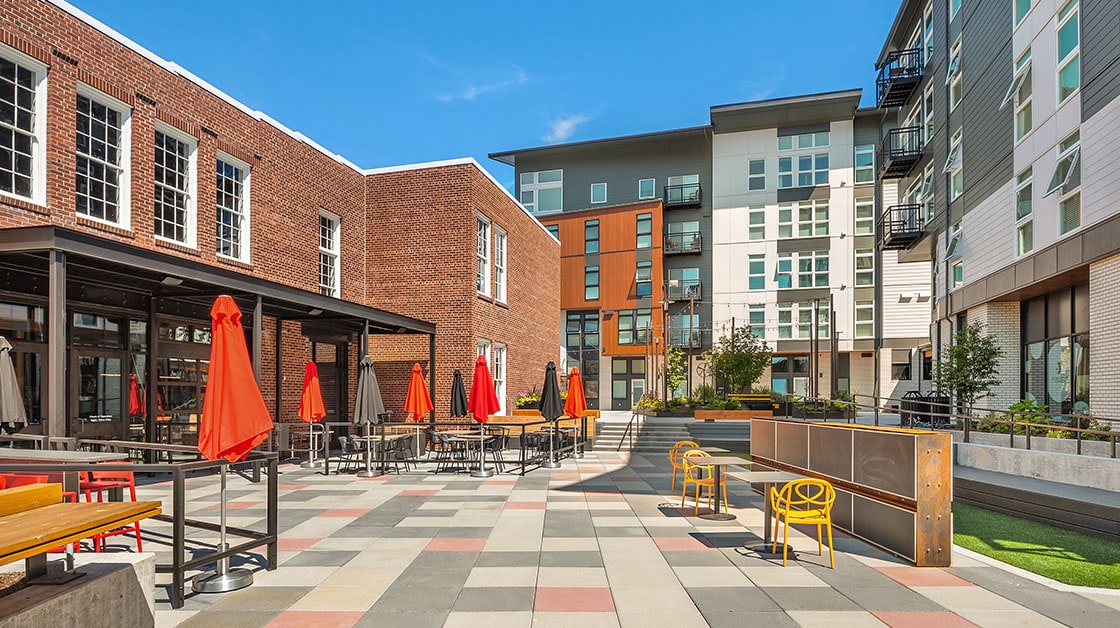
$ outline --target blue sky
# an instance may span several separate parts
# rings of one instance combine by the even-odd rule
[[[899,5],[899,0],[745,0],[705,3],[647,1],[483,2],[196,0],[189,2],[153,2],[149,0],[74,0],[77,7],[161,57],[177,63],[243,103],[266,114],[364,168],[473,156],[501,181],[512,184],[512,169],[486,158],[489,152],[707,124],[711,105],[862,87],[864,106],[874,104],[874,63]]]

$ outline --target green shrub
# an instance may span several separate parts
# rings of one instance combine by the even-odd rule
[[[1029,428],[1031,436],[1046,436],[1052,430],[1048,427],[1052,422],[1046,411],[1046,408],[1034,400],[1023,399],[1009,407],[1007,412],[1002,415],[1003,420],[1015,422],[1015,434],[1025,434]],[[1004,426],[1004,434],[1011,426]]]
[[[715,395],[715,391],[712,386],[704,384],[696,387],[693,392],[692,396],[692,400],[694,404],[702,406],[708,406],[716,399]]]
[[[665,405],[663,401],[651,394],[646,393],[633,408],[634,411],[643,412],[659,412],[664,410]]]

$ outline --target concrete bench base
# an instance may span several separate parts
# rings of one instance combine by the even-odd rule
[[[80,626],[84,628],[119,628],[123,626],[145,628],[154,626],[154,595],[155,555],[150,553],[140,554],[128,553],[76,554],[76,571],[86,574],[61,585],[31,585],[0,599],[0,628],[20,628],[30,626]],[[61,567],[61,561],[53,561],[50,565],[52,570]],[[8,570],[19,567],[11,564]]]

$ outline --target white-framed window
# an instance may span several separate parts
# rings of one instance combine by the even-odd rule
[[[505,414],[506,402],[507,349],[506,345],[495,342],[492,346],[492,355],[491,374],[495,390],[500,405],[499,414]]]
[[[559,169],[537,172],[523,172],[520,176],[520,199],[523,206],[531,212],[537,214],[560,212],[563,208],[563,171]]]
[[[129,175],[131,106],[80,83],[78,83],[76,100],[75,209],[77,214],[94,220],[101,221],[127,229],[130,225],[130,179]]]
[[[913,105],[903,121],[900,128],[918,128],[920,131],[923,121],[923,102],[919,100],[920,101],[915,101]]]
[[[507,232],[500,228],[494,225],[493,230],[493,254],[494,276],[494,296],[497,301],[505,302],[507,298]]]
[[[635,296],[639,298],[643,298],[652,296],[652,281],[653,277],[652,268],[652,262],[648,261],[641,261],[636,263],[635,284]]]
[[[794,304],[790,303],[778,303],[777,307],[778,311],[778,339],[789,339],[793,338],[793,314]]]
[[[1016,142],[1023,138],[1033,127],[1032,86],[1031,50],[1029,48],[1015,61],[1013,79],[1006,93],[1001,105],[1001,109],[1011,102],[1014,107],[1014,138]]]
[[[951,22],[957,14],[961,6],[961,0],[948,0],[948,9],[949,21]]]
[[[869,235],[874,234],[874,199],[871,197],[864,197],[855,199],[855,221],[854,230],[856,235]]]
[[[855,300],[855,325],[854,334],[856,338],[865,338],[874,336],[874,300]]]
[[[951,46],[946,81],[948,87],[949,97],[949,111],[953,111],[959,103],[963,96],[962,66],[961,59],[962,37],[958,36]]]
[[[779,289],[793,288],[793,254],[786,252],[782,252],[778,254],[778,262],[776,270],[776,282]]]
[[[766,221],[765,206],[761,205],[753,205],[749,207],[748,220],[749,220],[748,233],[748,239],[752,241],[765,240]]]
[[[964,282],[963,265],[963,261],[955,261],[951,267],[951,288],[956,289],[962,286]]]
[[[340,296],[340,217],[336,215],[321,209],[319,217],[319,288],[320,294],[336,298]]]
[[[486,218],[479,215],[476,219],[476,289],[478,293],[485,295],[491,295],[490,267],[491,261],[491,242],[490,238],[491,222]]]
[[[481,339],[477,341],[476,346],[477,356],[485,357],[489,369],[491,362],[491,357],[490,353],[491,345],[490,341]]]
[[[823,199],[814,201],[800,201],[797,205],[798,237],[828,236],[829,230],[829,201]]]
[[[874,285],[874,267],[875,257],[873,248],[868,248],[864,249],[855,249],[855,286],[870,286]]]
[[[1059,200],[1059,235],[1064,235],[1080,227],[1081,223],[1081,203],[1080,190],[1066,196]]]
[[[923,95],[922,103],[924,120],[924,141],[926,145],[932,138],[935,132],[936,125],[934,113],[934,82],[927,82]]]
[[[1016,25],[1020,24],[1033,7],[1034,0],[1012,0],[1014,4],[1014,24]]]
[[[794,135],[778,136],[778,150],[799,150],[825,147],[829,146],[829,132],[826,131],[822,132]]]
[[[961,221],[958,221],[949,227],[948,238],[945,257],[946,260],[957,258],[961,256],[961,243],[963,234]]]
[[[779,189],[798,187],[809,187],[817,185],[827,185],[829,181],[829,153],[802,154],[795,157],[779,157]]]
[[[802,251],[797,253],[798,263],[798,288],[829,287],[829,251]]]
[[[778,204],[778,238],[789,238],[793,237],[794,229],[794,204],[786,202]]]
[[[778,160],[778,189],[792,188],[794,179],[793,172],[793,157],[780,157]]]
[[[922,182],[922,186],[919,191],[918,198],[918,202],[924,206],[924,218],[927,223],[932,221],[936,207],[935,204],[935,197],[933,192],[934,178],[934,164],[931,162],[926,165],[923,173]]]
[[[1057,98],[1059,105],[1079,90],[1081,78],[1079,53],[1080,49],[1079,14],[1078,0],[1070,0],[1058,11],[1057,26],[1057,59],[1058,63],[1057,78]]]
[[[761,339],[765,339],[766,335],[765,322],[765,304],[748,304],[748,313],[749,330],[752,335]]]
[[[923,13],[923,40],[924,62],[928,64],[933,55],[934,41],[933,4],[932,0],[930,0]]]
[[[960,197],[963,192],[963,165],[962,128],[958,128],[951,137],[949,153],[944,167],[942,172],[950,175],[950,201]]]
[[[155,237],[193,247],[196,241],[197,139],[157,121],[155,133],[155,204],[154,231]]]
[[[748,191],[760,191],[765,189],[765,159],[751,159],[748,163]]]
[[[245,262],[250,260],[250,237],[251,233],[250,194],[251,169],[250,165],[219,151],[216,163],[216,251],[219,255]]]
[[[602,204],[607,202],[607,183],[603,182],[599,183],[595,183],[591,184],[591,204]]]
[[[748,290],[765,290],[765,254],[750,254],[748,257]]]
[[[800,302],[798,303],[778,303],[778,339],[785,339],[795,338],[802,339],[811,339],[813,323],[813,302]],[[829,312],[827,307],[819,307],[817,315],[818,321],[818,337],[823,338],[829,337]]]
[[[874,155],[875,149],[874,145],[863,145],[855,147],[855,183],[873,183],[875,179],[875,174]]]
[[[1043,197],[1049,196],[1061,189],[1063,193],[1080,185],[1080,162],[1079,157],[1080,137],[1079,130],[1068,136],[1059,143],[1057,157],[1054,169]]]
[[[1033,249],[1033,168],[1029,167],[1016,177],[1016,197],[1015,209],[1016,231],[1016,254],[1020,256],[1030,253]]]
[[[638,183],[639,194],[638,196],[640,200],[656,198],[656,178],[647,178],[645,179],[640,179]]]
[[[47,66],[38,60],[0,44],[0,194],[21,198],[40,204],[46,204],[46,164],[45,159],[46,137],[46,92]]]

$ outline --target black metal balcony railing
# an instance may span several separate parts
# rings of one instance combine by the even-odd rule
[[[877,104],[878,108],[890,108],[902,106],[907,102],[917,87],[921,79],[923,66],[922,49],[918,48],[897,51],[889,53],[886,63],[881,67],[876,84]]]
[[[889,206],[880,218],[880,230],[881,238],[879,244],[880,250],[905,250],[913,246],[923,235],[923,221],[922,214],[923,206],[919,204]]]
[[[669,345],[675,347],[684,347],[699,348],[701,345],[701,331],[697,329],[690,330],[686,328],[681,329],[671,328],[669,331]]]
[[[672,233],[666,234],[664,244],[664,254],[681,254],[700,253],[702,250],[702,238],[700,232],[682,232],[680,233]]]
[[[689,183],[691,184],[673,185],[668,185],[664,187],[664,195],[663,202],[665,207],[684,207],[699,206],[702,201],[702,190],[699,183]]]
[[[667,299],[671,301],[694,300],[700,300],[702,297],[702,284],[698,281],[688,282],[672,280],[666,283],[665,292]]]
[[[921,127],[906,127],[891,130],[884,137],[878,153],[879,175],[880,179],[895,179],[907,177],[922,156],[923,147]]]

